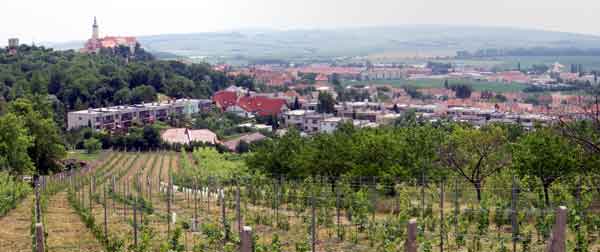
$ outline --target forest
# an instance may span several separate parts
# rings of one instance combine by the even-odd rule
[[[209,98],[213,92],[222,89],[231,84],[249,87],[253,84],[244,77],[227,77],[224,72],[214,71],[209,64],[186,64],[176,61],[162,61],[156,60],[140,48],[135,56],[119,53],[119,49],[115,53],[83,54],[73,51],[56,51],[42,47],[21,45],[16,55],[8,54],[4,49],[0,49],[0,111],[6,110],[7,104],[19,98],[29,98],[39,94],[51,103],[58,127],[64,128],[64,118],[67,111],[116,105],[156,101],[160,93],[172,98]]]

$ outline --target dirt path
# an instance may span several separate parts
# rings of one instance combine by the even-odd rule
[[[32,238],[30,234],[30,230],[32,219],[33,196],[29,196],[15,209],[12,210],[9,214],[4,217],[0,218],[0,251],[29,252],[32,250]]]
[[[45,230],[48,235],[47,240],[48,251],[56,252],[77,251],[83,251],[96,252],[104,250],[102,245],[98,242],[90,231],[81,220],[79,216],[69,204],[66,192],[60,192],[49,200],[47,209],[45,215]]]

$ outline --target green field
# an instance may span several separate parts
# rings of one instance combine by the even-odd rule
[[[67,159],[75,159],[85,161],[90,161],[97,160],[99,157],[99,153],[92,153],[90,154],[83,150],[76,150],[74,151],[68,151],[67,154]]]
[[[462,80],[449,80],[449,85],[456,84],[467,84],[472,86],[474,90],[479,91],[483,91],[485,90],[499,93],[510,92],[518,92],[522,91],[529,85],[523,84],[513,83],[489,82],[484,81]],[[371,84],[378,85],[391,85],[397,87],[409,86],[413,86],[419,88],[440,88],[444,87],[444,80],[434,80],[428,79],[426,80],[387,80],[365,81],[350,81],[343,83],[346,85],[367,85]]]

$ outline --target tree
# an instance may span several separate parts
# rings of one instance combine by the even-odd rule
[[[121,105],[128,104],[130,103],[131,99],[131,91],[129,88],[125,87],[121,89],[120,89],[114,94],[114,98],[115,104]]]
[[[156,100],[156,96],[157,96],[156,92],[152,86],[142,85],[133,89],[131,93],[131,102],[135,104],[146,102],[151,102]]]
[[[235,151],[238,153],[245,153],[249,152],[250,148],[250,146],[248,142],[241,140],[239,143],[236,147]]]
[[[419,92],[417,88],[413,86],[404,86],[403,88],[404,90],[411,98],[416,99],[423,99],[424,95],[420,92]]]
[[[317,112],[320,113],[326,113],[330,114],[335,112],[335,105],[336,101],[335,100],[331,94],[327,92],[319,92],[317,108]]]
[[[472,87],[469,85],[461,84],[451,85],[451,90],[455,91],[455,95],[457,98],[464,99],[470,98],[472,91]]]
[[[291,110],[297,110],[301,108],[300,101],[299,103],[299,98],[296,96],[293,103],[291,107]]]
[[[333,87],[338,88],[342,86],[342,84],[340,80],[340,77],[338,73],[333,73],[331,76],[331,83],[335,86]]]
[[[507,97],[501,94],[496,94],[494,97],[497,102],[498,100],[498,102],[502,103],[507,101]]]
[[[248,156],[246,160],[248,167],[252,167],[274,176],[278,176],[284,174],[294,177],[304,174],[304,172],[296,163],[296,153],[299,153],[304,145],[306,140],[300,136],[300,132],[294,129],[290,129],[285,135],[280,138],[272,140],[266,140],[262,142],[252,154]]]
[[[406,168],[409,176],[420,180],[424,179],[435,180],[439,179],[445,176],[447,172],[443,170],[439,169],[438,152],[440,145],[444,140],[446,133],[443,129],[437,128],[430,124],[418,125],[416,123],[411,126],[400,129],[401,140],[399,144],[401,147],[402,159],[400,163]]]
[[[255,82],[253,78],[247,75],[239,75],[234,78],[234,84],[237,86],[246,88],[250,90],[255,90]]]
[[[149,149],[157,148],[161,145],[160,144],[161,139],[159,130],[156,126],[150,125],[146,125],[143,129],[143,138],[145,139]]]
[[[10,173],[14,175],[27,174],[34,170],[33,164],[28,154],[27,150],[32,146],[33,142],[32,137],[27,135],[27,130],[19,118],[15,114],[9,113],[0,117],[0,170],[8,171]]]
[[[576,147],[574,148],[567,139],[556,132],[552,129],[546,128],[537,128],[536,130],[524,136],[514,145],[513,152],[513,163],[517,171],[521,177],[531,176],[539,179],[543,187],[546,205],[550,207],[549,189],[552,184],[561,178],[571,175],[579,166],[577,158],[579,154],[580,149]]]
[[[97,152],[98,151],[102,148],[102,144],[101,143],[98,139],[94,138],[90,138],[84,141],[84,147],[87,151],[88,154],[92,154]]]
[[[15,114],[23,122],[28,134],[33,138],[33,143],[28,149],[28,154],[35,166],[36,170],[36,174],[45,175],[52,171],[60,171],[60,166],[57,161],[62,159],[66,154],[62,139],[58,128],[51,117],[44,117],[40,112],[35,110],[31,101],[24,99],[19,99],[11,103],[9,111]]]
[[[481,191],[486,179],[495,174],[507,166],[510,160],[505,130],[498,126],[492,125],[484,127],[480,129],[476,129],[465,126],[455,125],[447,140],[443,145],[440,152],[441,160],[444,165],[452,170],[459,176],[461,176],[474,186],[477,194],[477,199],[481,202]]]
[[[595,88],[590,90],[590,94],[594,97],[594,102],[585,107],[585,115],[589,120],[581,120],[573,122],[570,121],[565,118],[559,118],[559,123],[562,133],[567,137],[579,145],[590,155],[600,156],[600,87]]]

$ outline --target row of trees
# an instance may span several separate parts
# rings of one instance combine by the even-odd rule
[[[564,136],[557,128],[547,127],[539,127],[530,133],[515,125],[489,125],[479,129],[468,125],[449,123],[417,123],[409,118],[404,118],[397,126],[374,129],[357,129],[345,124],[333,134],[322,134],[309,138],[301,137],[298,132],[292,131],[280,138],[263,142],[247,158],[248,166],[274,176],[284,175],[294,177],[328,176],[334,179],[343,175],[360,176],[388,177],[421,180],[425,178],[436,181],[452,176],[458,176],[469,182],[477,193],[478,199],[482,198],[483,188],[488,178],[502,174],[519,175],[523,178],[533,178],[530,183],[543,186],[547,203],[550,201],[548,191],[555,181],[577,174],[592,174],[600,168],[599,155],[585,155],[585,150],[570,138]]]

